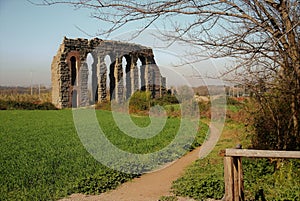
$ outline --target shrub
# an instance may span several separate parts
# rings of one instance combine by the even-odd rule
[[[230,105],[240,105],[241,103],[236,99],[231,97],[227,97],[227,104]]]
[[[45,102],[37,105],[37,109],[42,110],[57,110],[57,109],[52,103],[48,102]]]
[[[300,163],[295,160],[276,161],[272,161],[268,159],[247,159],[243,159],[244,178],[245,192],[245,196],[246,200],[299,200],[300,196],[300,183],[299,179],[300,175]]]
[[[129,104],[129,109],[130,113],[134,113],[143,114],[148,113],[150,107],[157,105],[164,106],[175,104],[178,104],[178,101],[176,97],[172,95],[168,94],[166,94],[163,96],[159,98],[152,99],[151,97],[151,93],[149,92],[141,91],[137,91],[130,97]],[[173,108],[172,112],[174,112],[175,109]]]
[[[131,97],[129,103],[130,112],[135,113],[139,111],[148,111],[150,108],[150,92],[146,92],[136,91]]]
[[[0,110],[11,110],[15,109],[24,110],[57,110],[57,109],[53,104],[49,102],[39,103],[25,102],[21,101],[21,102],[9,100],[0,100]]]
[[[164,94],[166,95],[161,96],[163,97],[157,98],[151,101],[155,104],[162,105],[162,106],[167,105],[178,104],[179,102],[176,96],[169,94]]]
[[[255,107],[252,111],[254,132],[253,138],[252,140],[253,148],[259,149],[286,150],[300,150],[300,144],[299,131],[296,136],[293,129],[291,125],[292,118],[291,117],[290,101],[289,97],[283,95],[277,94],[268,95],[266,94],[264,98],[259,99],[254,103]]]
[[[104,101],[100,103],[96,103],[95,108],[96,109],[106,110],[111,111],[111,103],[108,101]]]

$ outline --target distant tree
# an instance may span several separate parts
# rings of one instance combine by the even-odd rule
[[[261,109],[270,115],[270,120],[279,136],[286,132],[279,130],[284,127],[278,125],[282,115],[278,115],[273,106],[273,102],[284,97],[289,100],[285,109],[287,114],[285,123],[289,130],[288,137],[294,138],[299,147],[300,141],[300,55],[299,38],[300,26],[299,22],[300,8],[298,0],[171,0],[153,0],[145,1],[123,0],[69,0],[55,1],[47,0],[42,3],[47,5],[65,3],[90,9],[92,17],[107,22],[111,23],[111,27],[102,34],[110,33],[135,21],[139,21],[143,24],[136,33],[140,33],[155,23],[163,23],[167,29],[174,29],[170,32],[161,32],[170,42],[178,40],[207,49],[208,57],[217,58],[231,58],[235,65],[230,67],[226,73],[231,75],[231,79],[250,88],[259,102]],[[277,143],[276,149],[290,149],[289,145],[284,143]],[[195,58],[204,56],[199,53]],[[273,96],[273,89],[277,93]]]

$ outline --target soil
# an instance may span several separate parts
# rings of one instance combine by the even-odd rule
[[[132,180],[123,184],[116,189],[99,195],[92,195],[74,194],[67,198],[62,199],[61,201],[158,201],[161,196],[173,195],[170,193],[172,182],[174,181],[182,175],[186,167],[194,161],[199,158],[200,146],[198,148],[187,154],[181,158],[174,162],[168,166],[158,171],[147,173],[138,178]],[[189,201],[193,199],[183,198],[179,198],[179,201]]]

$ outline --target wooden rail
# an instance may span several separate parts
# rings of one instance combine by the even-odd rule
[[[300,151],[281,151],[259,150],[237,149],[227,149],[221,153],[224,157],[224,170],[225,192],[225,201],[244,201],[244,184],[243,180],[242,157],[261,158],[295,158],[300,159]]]

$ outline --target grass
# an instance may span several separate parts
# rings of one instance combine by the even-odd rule
[[[193,198],[196,200],[205,200],[209,198],[217,199],[221,199],[225,193],[223,173],[223,157],[219,156],[219,152],[227,148],[233,148],[238,144],[242,144],[244,149],[251,146],[251,135],[243,123],[227,118],[223,132],[217,144],[210,154],[206,158],[195,161],[192,165],[188,167],[183,176],[173,182],[172,187],[174,195]],[[245,200],[287,200],[300,200],[300,161],[298,160],[273,161],[269,159],[249,159],[243,158],[244,179],[245,191]],[[232,107],[232,113],[236,108]]]
[[[99,164],[87,153],[76,135],[70,111],[0,111],[1,126],[0,127],[1,134],[0,135],[1,144],[0,148],[1,154],[0,158],[1,164],[1,177],[0,175],[1,190],[0,194],[4,200],[45,200],[47,199],[54,200],[69,194],[72,189],[75,180],[95,171],[105,168]]]
[[[173,184],[172,188],[175,195],[186,197],[190,197],[199,200],[204,200],[210,198],[217,199],[221,199],[224,194],[223,171],[223,158],[219,155],[219,151],[226,148],[234,147],[236,144],[241,143],[240,139],[243,139],[242,126],[241,124],[236,124],[231,121],[227,121],[225,125],[222,135],[215,147],[210,154],[203,159],[199,159],[189,166],[182,177],[178,178]],[[208,121],[206,118],[202,121]]]
[[[0,100],[8,101],[25,102],[38,103],[51,102],[51,93],[49,92],[44,92],[39,94],[38,95],[36,91],[35,94],[32,95],[24,93],[25,94],[17,93],[11,93],[0,91]]]
[[[98,194],[114,188],[120,184],[129,180],[138,175],[132,175],[123,173],[109,169],[98,162],[88,153],[80,141],[74,126],[71,110],[43,111],[9,110],[11,111],[0,111],[0,159],[1,163],[0,170],[0,191],[1,199],[6,200],[55,200],[77,192],[92,194]],[[134,139],[122,133],[114,123],[110,111],[97,111],[96,113],[99,121],[108,138],[117,146],[121,149],[137,153],[146,153],[158,150],[170,143],[174,137],[178,129],[178,123],[180,122],[178,118],[171,118],[167,119],[167,123],[160,134],[147,140]],[[193,146],[199,145],[201,140],[203,140],[208,127],[202,124],[201,128],[198,133],[197,142],[194,142]],[[137,125],[146,126],[149,124],[149,118],[134,116],[133,120]]]

